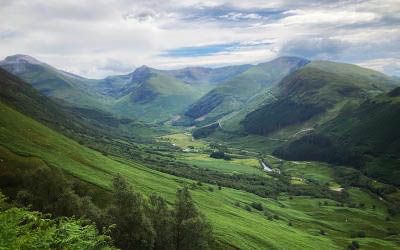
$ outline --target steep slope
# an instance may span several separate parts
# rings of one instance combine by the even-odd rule
[[[192,85],[181,81],[169,75],[162,71],[143,66],[134,71],[131,75],[129,80],[119,91],[118,98],[112,109],[116,113],[127,116],[131,115],[147,122],[156,122],[171,119],[175,115],[183,111],[183,109],[198,99],[205,91],[206,86],[202,85]]]
[[[324,124],[311,133],[293,141],[275,151],[275,154],[287,159],[298,160],[313,160],[324,161],[337,164],[351,165],[361,169],[368,175],[393,184],[400,185],[400,92],[400,87],[388,93],[365,101],[361,105],[343,110],[337,117]]]
[[[98,83],[98,80],[94,80],[88,79],[59,70],[51,66],[26,55],[15,55],[7,57],[2,61],[0,63],[0,67],[17,76],[29,83],[36,89],[47,96],[64,101],[65,101],[67,105],[82,107],[102,107],[107,98],[92,91],[92,86]]]
[[[174,70],[170,70],[164,71],[168,74],[187,83],[192,84],[218,84],[234,77],[242,73],[251,67],[251,65],[238,65],[236,66],[229,66],[216,68],[196,67],[189,67],[182,69]]]
[[[211,121],[215,121],[223,116],[241,108],[248,102],[257,97],[258,95],[277,83],[284,77],[291,72],[303,66],[309,62],[304,59],[292,57],[281,57],[269,62],[256,65],[251,67],[237,76],[219,85],[204,96],[187,110],[184,114],[190,119],[200,121],[204,120]]]
[[[16,55],[8,57],[4,60],[0,62],[0,67],[17,76],[29,83],[43,94],[56,100],[64,106],[70,107],[76,111],[88,109],[95,109],[99,111],[111,112],[116,116],[136,119],[149,122],[165,120],[169,119],[199,98],[204,92],[210,89],[207,84],[200,84],[192,85],[185,83],[162,71],[143,66],[131,73],[126,75],[108,77],[104,79],[96,80],[88,79],[59,70],[51,66],[26,55]]]
[[[27,83],[5,70],[0,68],[0,101],[46,125],[71,137],[75,137],[79,134],[83,134],[95,136],[103,135],[124,136],[134,137],[138,139],[145,135],[157,134],[152,127],[130,119],[122,119],[114,117],[112,114],[99,110],[86,108],[70,107],[63,106],[49,98],[43,95]]]
[[[353,65],[321,61],[315,61],[306,66],[283,79],[279,84],[274,91],[276,100],[267,104],[248,114],[242,122],[245,131],[252,134],[267,135],[288,126],[302,123],[318,115],[321,115],[343,102],[357,101],[361,101],[367,98],[391,89],[396,82],[390,78],[378,72]]]

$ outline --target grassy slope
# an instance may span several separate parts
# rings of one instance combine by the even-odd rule
[[[242,122],[247,132],[256,134],[267,135],[286,127],[292,125],[304,123],[314,117],[325,113],[340,103],[346,101],[362,100],[368,97],[381,93],[390,89],[395,82],[388,77],[380,73],[367,69],[352,65],[320,61],[314,61],[306,66],[283,79],[276,88],[276,93],[277,100],[269,103],[254,111],[248,114]]]
[[[299,154],[302,148],[312,146],[310,147],[326,148],[328,152],[334,152],[335,149],[341,149],[350,154],[357,155],[367,164],[363,168],[364,172],[368,175],[393,184],[399,185],[400,167],[400,163],[398,159],[400,147],[400,137],[399,130],[400,122],[399,118],[400,110],[400,96],[390,96],[390,94],[381,95],[375,98],[366,101],[359,106],[346,110],[333,119],[322,125],[315,130],[314,134],[318,136],[323,136],[327,138],[331,141],[331,145],[314,145],[306,142],[305,137],[292,141],[285,147],[290,155],[294,155],[299,159],[308,159],[329,161],[329,154],[323,156],[322,153],[313,157],[307,156],[307,154]],[[347,162],[351,165],[355,163]],[[392,94],[398,89],[395,89]]]
[[[152,70],[148,78],[144,82],[134,89],[128,94],[123,97],[118,99],[113,106],[113,111],[121,115],[138,117],[138,119],[150,122],[167,120],[172,118],[175,115],[183,111],[183,109],[195,101],[208,89],[208,85],[189,85],[166,74],[155,70]]]
[[[227,244],[244,249],[263,249],[267,248],[288,249],[341,249],[348,244],[348,227],[355,228],[364,228],[371,236],[383,238],[384,228],[389,225],[384,225],[383,214],[376,211],[330,207],[319,208],[316,204],[318,200],[301,197],[290,200],[283,198],[280,202],[261,198],[245,192],[225,188],[211,192],[207,190],[207,184],[192,191],[196,203],[215,227],[215,232],[219,240]],[[106,189],[110,189],[111,179],[114,174],[121,173],[138,190],[148,194],[152,192],[157,192],[172,202],[177,187],[190,183],[191,181],[150,170],[139,164],[106,157],[99,153],[82,146],[75,142],[49,129],[0,103],[0,144],[12,151],[15,157],[33,157],[44,160],[46,164],[64,169],[67,173]],[[254,201],[261,202],[271,212],[280,216],[281,220],[268,221],[262,213],[254,211],[250,212],[232,205],[237,201],[243,205]],[[371,246],[376,246],[387,249],[396,249],[396,244],[392,241],[385,241],[372,238],[359,239],[361,243],[369,241]],[[340,214],[354,219],[357,223],[345,223],[343,219],[337,220]],[[317,232],[322,227],[326,229],[328,236],[318,236]],[[287,225],[288,219],[294,223],[292,227]]]
[[[193,118],[197,118],[205,116],[211,120],[220,118],[220,117],[240,108],[250,99],[257,95],[267,87],[273,85],[281,80],[286,75],[290,72],[307,63],[307,61],[299,58],[282,57],[267,63],[263,63],[252,67],[235,77],[221,84],[201,98],[200,100],[190,107],[186,113],[186,115]]]
[[[106,105],[110,103],[111,100],[105,96],[98,94],[91,90],[91,86],[99,83],[99,81],[84,78],[60,71],[46,64],[34,64],[24,63],[24,71],[19,71],[14,75],[16,75],[25,81],[30,83],[33,87],[42,93],[53,98],[65,101],[66,102],[71,105],[81,107],[87,107],[96,108],[103,107],[107,110]],[[6,65],[1,66],[12,73],[14,66]]]

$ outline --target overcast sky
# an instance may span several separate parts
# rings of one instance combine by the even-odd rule
[[[131,72],[135,67],[143,65],[164,69],[198,65],[216,66],[267,61],[281,55],[291,55],[304,57],[310,59],[324,59],[354,63],[379,70],[391,75],[400,75],[400,0],[347,0],[342,1],[326,0],[233,0],[229,1],[221,0],[97,0],[70,0],[66,1],[52,0],[0,0],[0,57],[16,54],[27,54],[62,69],[88,77],[99,78],[108,75]]]

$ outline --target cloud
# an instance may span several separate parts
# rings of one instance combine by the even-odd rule
[[[199,46],[187,47],[181,47],[164,51],[159,55],[166,57],[194,57],[207,56],[224,53],[224,54],[236,51],[246,50],[250,49],[259,48],[265,46],[271,45],[272,43],[265,41],[249,41],[241,43],[235,42],[223,44],[212,44]]]
[[[400,59],[399,57],[397,58],[385,58],[369,60],[368,60],[358,64],[361,66],[371,68],[385,73],[389,75],[396,76],[400,76]]]
[[[133,65],[129,64],[126,63],[116,59],[108,58],[107,58],[105,62],[97,68],[100,70],[118,73],[127,73],[133,71],[134,67]]]
[[[266,61],[283,54],[303,56],[312,59],[321,58],[368,65],[386,72],[398,72],[389,65],[397,65],[395,55],[400,55],[400,6],[397,0],[302,0],[295,1],[283,0],[249,0],[245,1],[233,0],[134,0],[99,0],[95,2],[87,0],[2,0],[0,11],[0,57],[16,54],[28,54],[57,67],[74,73],[97,78],[129,71],[131,67],[144,64],[161,68],[170,68],[194,65],[210,65],[215,66]]]
[[[293,55],[307,58],[316,59],[316,58],[321,59],[332,59],[336,57],[344,51],[349,45],[348,43],[337,39],[325,38],[318,37],[314,38],[295,39],[288,42],[283,45],[280,51],[281,54],[286,55]]]

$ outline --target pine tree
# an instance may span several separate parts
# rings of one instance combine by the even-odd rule
[[[117,246],[124,249],[153,249],[155,237],[155,233],[150,220],[145,213],[143,196],[133,191],[132,189],[121,176],[117,176],[113,182],[114,189],[112,205],[108,212],[110,221],[109,224],[115,224],[115,227],[112,232],[112,236]]]
[[[210,224],[206,221],[203,215],[199,213],[193,201],[188,189],[186,187],[177,191],[177,197],[175,205],[175,229],[176,233],[175,238],[176,249],[180,250],[195,249],[210,249],[210,245],[212,244],[212,237],[211,228]]]

